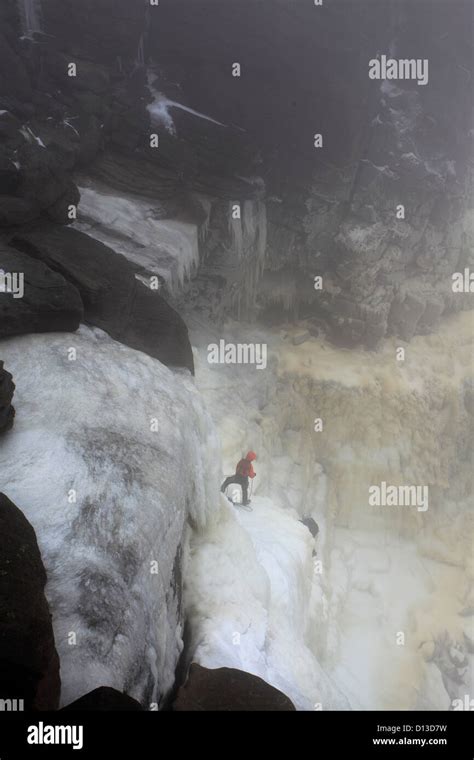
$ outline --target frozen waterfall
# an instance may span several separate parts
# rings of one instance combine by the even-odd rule
[[[263,200],[246,200],[242,205],[240,218],[233,218],[233,202],[229,206],[229,219],[230,249],[227,256],[228,266],[226,273],[230,281],[234,283],[233,304],[237,317],[249,315],[255,306],[258,285],[264,269],[267,240],[267,226],[266,205]]]
[[[469,311],[446,318],[436,334],[413,338],[403,363],[396,362],[397,339],[385,339],[378,352],[340,349],[320,338],[293,341],[302,324],[279,329],[232,321],[212,328],[196,319],[192,335],[197,378],[170,371],[156,360],[113,341],[102,331],[82,327],[78,333],[28,336],[4,341],[2,357],[15,378],[17,419],[0,452],[7,494],[25,513],[37,532],[49,579],[47,589],[61,662],[64,704],[97,686],[110,685],[139,699],[145,706],[160,704],[173,685],[182,642],[183,606],[189,623],[188,657],[207,667],[234,667],[256,674],[288,695],[298,709],[443,710],[472,690],[472,557],[469,539],[470,462],[466,450],[472,412],[463,394],[472,374],[472,325]],[[199,263],[197,226],[155,217],[152,200],[111,192],[98,182],[82,186],[79,227],[129,258],[140,270],[161,275],[171,291],[179,291]],[[241,272],[240,310],[250,309],[263,269],[266,245],[265,204],[256,200],[243,203],[242,219],[230,222],[230,256]],[[219,494],[220,479],[234,471],[236,462],[249,447],[258,452],[252,512],[238,511]],[[268,344],[268,370],[258,373],[247,365],[208,365],[206,347],[211,340]],[[429,510],[370,506],[368,487],[381,482],[427,484],[430,495]],[[300,520],[311,516],[321,528],[316,540]],[[182,567],[184,582],[183,600],[178,577]],[[323,429],[316,433],[314,420],[323,420]]]
[[[256,378],[246,367],[208,365],[204,349],[196,357],[196,379],[219,432],[225,466],[222,476],[231,473],[243,451],[251,448],[258,452],[256,487],[251,514],[223,505],[220,521],[194,536],[186,586],[188,613],[193,626],[197,661],[209,667],[234,666],[257,674],[286,693],[300,709],[416,709],[446,710],[454,700],[471,691],[472,653],[472,547],[470,543],[470,465],[464,447],[471,420],[462,395],[472,371],[472,327],[470,312],[447,319],[436,336],[416,337],[410,344],[406,365],[397,367],[394,338],[386,341],[380,353],[339,349],[315,338],[295,347],[289,330],[246,329],[236,323],[226,325],[225,340],[268,341],[271,369]],[[431,504],[425,513],[411,507],[371,507],[368,502],[368,487],[383,480],[392,483],[428,483]],[[321,527],[316,545],[298,518],[311,515]],[[314,432],[314,418],[323,418],[324,432]],[[313,547],[322,566],[315,570],[311,556]]]
[[[41,22],[41,0],[18,0],[19,12],[23,31],[26,36],[31,36],[42,31]]]

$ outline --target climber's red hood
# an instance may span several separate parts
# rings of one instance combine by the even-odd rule
[[[256,453],[252,451],[249,451],[246,455],[245,459],[246,459],[249,461],[255,461],[257,457]]]

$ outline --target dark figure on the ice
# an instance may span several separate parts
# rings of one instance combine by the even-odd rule
[[[228,477],[221,486],[221,492],[225,492],[225,490],[230,484],[235,483],[241,486],[242,490],[242,504],[247,505],[250,503],[248,499],[248,494],[249,478],[254,478],[256,474],[253,468],[252,463],[257,457],[254,451],[249,451],[244,459],[240,460],[237,465],[235,475]]]

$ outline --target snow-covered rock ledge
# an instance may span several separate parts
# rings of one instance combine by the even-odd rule
[[[0,446],[1,489],[21,508],[35,528],[49,580],[46,591],[53,618],[56,642],[61,661],[62,703],[66,704],[98,686],[112,686],[140,700],[146,707],[161,700],[173,684],[176,663],[182,648],[180,582],[182,544],[187,519],[196,527],[204,526],[215,507],[218,484],[206,479],[218,457],[213,429],[188,371],[173,373],[157,360],[118,343],[98,329],[80,328],[79,333],[26,336],[2,341],[2,357],[16,380],[16,425]]]

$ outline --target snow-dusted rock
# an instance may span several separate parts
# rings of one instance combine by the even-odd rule
[[[74,229],[66,228],[57,228],[50,231],[35,231],[16,236],[12,242],[17,248],[42,261],[73,283],[81,295],[84,305],[84,316],[86,321],[107,331],[111,336],[132,347],[143,351],[168,365],[186,367],[193,372],[193,359],[186,326],[181,317],[157,292],[136,279],[134,267],[121,255],[102,243]]]

